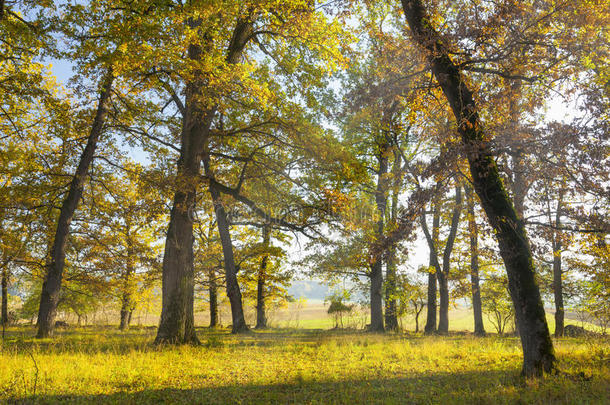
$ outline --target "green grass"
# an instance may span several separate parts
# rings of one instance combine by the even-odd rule
[[[532,381],[523,380],[519,375],[521,360],[520,344],[516,338],[489,337],[480,339],[469,336],[429,337],[405,334],[380,335],[358,332],[277,329],[240,336],[232,336],[225,330],[199,330],[202,346],[158,347],[151,345],[155,331],[152,327],[120,333],[112,328],[75,328],[60,332],[53,340],[32,340],[33,329],[20,327],[10,329],[0,355],[0,403],[164,403],[345,403],[500,404],[504,403],[545,404],[610,404],[610,343],[602,339],[561,339],[555,341],[560,369],[567,373]]]

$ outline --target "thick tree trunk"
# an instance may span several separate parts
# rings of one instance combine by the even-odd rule
[[[467,207],[469,234],[470,250],[470,257],[471,261],[470,265],[471,287],[474,322],[474,334],[478,336],[484,336],[486,333],[484,329],[482,314],[482,308],[479,277],[478,250],[478,227],[476,221],[474,206],[474,198],[471,187],[468,184],[465,188],[467,203]]]
[[[383,236],[387,201],[387,180],[386,175],[388,171],[388,166],[389,142],[385,139],[385,135],[380,135],[384,137],[378,146],[379,150],[377,158],[379,163],[379,168],[377,174],[377,184],[375,196],[377,211],[379,218],[376,224],[375,234],[377,241],[381,240]],[[370,292],[371,318],[370,330],[375,331],[384,331],[383,304],[382,290],[383,286],[383,252],[379,252],[375,257],[371,267],[370,279],[371,283]]]
[[[261,262],[257,279],[257,314],[256,329],[262,329],[267,327],[267,322],[265,301],[266,295],[265,289],[266,287],[265,283],[266,279],[268,258],[268,254],[264,252]],[[270,242],[270,227],[266,225],[262,227],[263,245],[267,250]]]
[[[561,237],[558,229],[561,225],[563,195],[560,191],[557,207],[555,221],[555,225],[557,229],[553,232],[553,286],[555,309],[555,337],[561,337],[564,333],[564,315],[563,291],[562,274],[562,256],[561,258],[562,246]]]
[[[201,72],[195,71],[193,79],[186,85],[186,100],[182,126],[180,155],[177,165],[176,187],[165,244],[165,248],[162,267],[162,313],[155,343],[185,343],[198,342],[194,329],[193,307],[194,291],[193,217],[196,207],[196,192],[199,181],[201,161],[201,153],[205,139],[208,135],[216,109],[201,109],[202,85],[200,78]],[[188,48],[188,58],[194,61],[201,60],[203,53],[200,45],[191,44]],[[200,21],[189,20],[190,28],[198,28]]]
[[[5,326],[8,325],[9,320],[8,317],[8,291],[9,273],[5,265],[2,270],[1,291],[2,289],[1,306],[1,319],[0,321],[4,327]]]
[[[80,158],[78,166],[70,184],[68,193],[62,204],[53,240],[50,249],[50,256],[47,261],[45,278],[43,283],[38,316],[38,327],[37,338],[44,338],[52,335],[55,317],[60,295],[63,273],[65,262],[67,240],[70,232],[70,225],[81,198],[83,192],[85,177],[93,160],[98,141],[102,133],[110,103],[111,95],[111,89],[114,77],[110,69],[106,75],[101,86],[99,100],[96,112],[85,148]]]
[[[187,84],[185,109],[181,139],[181,150],[178,162],[177,189],[175,193],[166,240],[163,264],[162,293],[162,311],[160,324],[155,342],[181,343],[198,342],[195,332],[194,320],[193,225],[193,217],[195,209],[196,191],[199,181],[202,158],[206,155],[209,142],[209,132],[217,107],[203,109],[201,102],[203,84],[201,80],[202,72],[197,70],[193,72],[193,79]],[[238,21],[227,53],[227,62],[232,64],[237,62],[252,30],[252,22]],[[193,61],[200,61],[203,56],[203,50],[200,44],[191,44],[188,48],[188,57]],[[189,27],[196,30],[201,24],[201,20],[188,20]],[[228,236],[228,224],[224,235]]]
[[[120,315],[120,323],[119,328],[120,330],[124,330],[128,329],[129,325],[129,320],[131,312],[130,308],[131,306],[131,300],[129,295],[123,295],[122,299],[122,303]]]
[[[242,297],[237,278],[237,267],[235,261],[232,243],[227,216],[220,194],[212,182],[209,187],[216,215],[218,229],[222,245],[224,261],[227,295],[230,302],[232,317],[232,333],[240,333],[248,331],[248,327],[246,323],[243,308]]]
[[[210,270],[209,287],[209,294],[210,316],[210,322],[209,327],[212,328],[217,327],[219,323],[218,314],[218,299],[217,292],[216,275],[214,269]]]
[[[482,205],[495,232],[508,275],[510,292],[515,308],[517,322],[520,333],[524,358],[522,373],[526,376],[538,376],[555,368],[555,355],[538,286],[535,280],[535,272],[530,245],[523,222],[518,216],[510,197],[504,187],[493,155],[486,142],[479,118],[476,103],[459,69],[451,60],[448,49],[432,25],[420,0],[402,0],[403,10],[415,41],[425,50],[434,74],[442,89],[454,113],[458,126],[458,130],[466,150],[474,186]]]

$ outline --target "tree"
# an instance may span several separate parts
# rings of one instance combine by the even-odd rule
[[[500,336],[505,333],[506,327],[514,316],[514,312],[513,305],[510,301],[510,296],[507,288],[508,282],[505,277],[490,274],[483,284],[481,292],[484,311],[488,313],[488,318]]]
[[[431,263],[434,268],[434,273],[438,281],[440,297],[439,314],[439,322],[437,332],[443,334],[447,334],[449,322],[448,316],[449,306],[449,288],[448,284],[451,261],[451,255],[457,234],[462,202],[461,186],[457,185],[455,189],[455,196],[449,226],[449,231],[442,255],[442,268],[439,262],[438,248],[438,234],[435,240],[428,229],[425,211],[422,211],[421,223],[430,252]],[[434,208],[434,212],[440,211],[440,206]],[[438,200],[435,203],[440,204]]]
[[[421,1],[417,0],[402,0],[402,7],[413,38],[425,52],[434,74],[453,111],[469,164],[474,186],[489,220],[496,233],[500,249],[508,275],[510,292],[516,309],[516,317],[524,353],[523,374],[527,376],[534,376],[549,372],[554,368],[555,356],[538,287],[535,280],[532,253],[523,223],[518,217],[511,200],[503,186],[496,164],[488,147],[484,142],[485,136],[476,102],[459,67],[451,60],[447,46],[437,33]]]

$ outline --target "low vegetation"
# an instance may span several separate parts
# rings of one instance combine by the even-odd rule
[[[607,339],[589,338],[564,338],[555,340],[561,373],[537,380],[526,380],[521,377],[521,348],[518,338],[491,336],[477,339],[470,334],[455,333],[447,337],[430,337],[413,334],[374,334],[361,332],[285,329],[274,329],[235,336],[225,329],[202,329],[197,331],[202,343],[198,346],[153,346],[156,328],[142,328],[121,332],[114,328],[92,327],[58,330],[54,339],[34,340],[31,327],[10,327],[0,355],[0,402],[19,403],[284,403],[425,403],[441,404],[450,403],[487,404],[520,403],[535,404],[564,403],[601,404],[610,402],[610,343]]]

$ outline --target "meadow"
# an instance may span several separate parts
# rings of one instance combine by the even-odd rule
[[[554,340],[561,373],[536,380],[520,378],[521,350],[518,338],[492,336],[477,338],[466,332],[454,332],[448,336],[424,336],[412,333],[376,334],[353,330],[291,329],[285,328],[251,332],[244,335],[231,335],[227,329],[198,329],[201,346],[152,346],[156,330],[152,327],[136,327],[121,333],[114,327],[93,326],[58,330],[54,339],[33,340],[34,328],[27,326],[9,327],[0,355],[0,403],[127,403],[198,403],[205,404],[254,403],[367,404],[371,403],[464,404],[610,404],[610,342],[605,338],[565,338]]]

